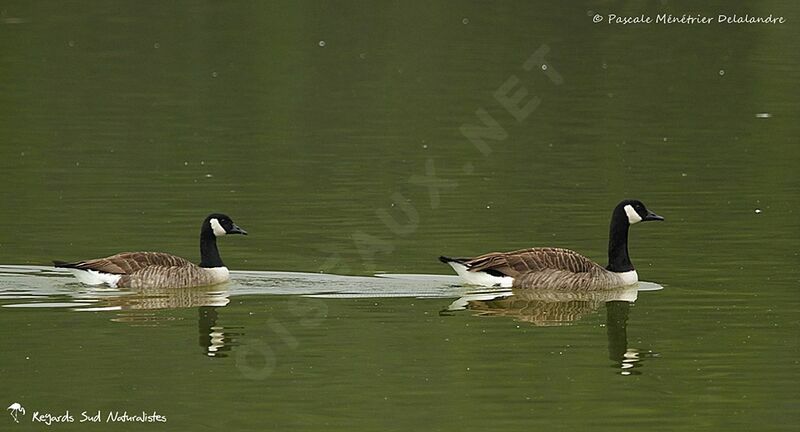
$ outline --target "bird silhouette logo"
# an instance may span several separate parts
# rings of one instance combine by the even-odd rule
[[[25,415],[25,411],[24,407],[20,405],[21,404],[15,402],[8,407],[7,410],[9,410],[10,414],[16,423],[19,423],[18,416],[19,415]]]

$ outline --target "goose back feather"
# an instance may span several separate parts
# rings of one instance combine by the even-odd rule
[[[508,276],[516,277],[523,273],[549,269],[566,271],[576,273],[588,272],[600,266],[587,258],[571,250],[559,248],[531,248],[508,252],[494,252],[485,254],[465,262],[472,271],[481,271],[498,272]]]
[[[117,254],[107,257],[71,263],[59,262],[55,262],[58,267],[72,268],[82,270],[92,270],[106,273],[123,275],[132,274],[149,266],[174,267],[185,266],[194,264],[183,258],[170,254],[158,252],[126,252]]]

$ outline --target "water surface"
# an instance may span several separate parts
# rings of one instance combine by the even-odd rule
[[[176,3],[155,5],[108,2],[36,3],[7,0],[0,8],[0,283],[0,402],[25,406],[21,430],[45,428],[29,421],[33,411],[158,410],[169,422],[140,429],[449,430],[796,430],[800,417],[800,310],[798,109],[800,13],[793,2],[773,1],[744,6],[715,1],[687,10],[678,2],[489,3]],[[667,221],[632,227],[630,253],[641,278],[664,289],[609,297],[547,298],[514,293],[474,292],[451,278],[397,276],[451,274],[435,257],[543,246],[568,247],[604,263],[609,212],[620,199],[639,198]],[[165,250],[197,261],[197,233],[201,219],[214,210],[230,214],[251,235],[220,240],[221,253],[235,280],[224,288],[138,293],[84,287],[48,266],[51,261],[100,257],[127,250]],[[591,23],[593,13],[783,14],[785,25],[615,26]],[[536,107],[516,116],[496,97],[524,88]],[[497,125],[477,146],[463,133],[486,122],[489,115]],[[64,430],[106,429],[77,424],[51,426]]]

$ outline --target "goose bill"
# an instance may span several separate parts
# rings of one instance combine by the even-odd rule
[[[248,235],[248,233],[246,231],[235,224],[233,224],[233,226],[229,234],[237,234]]]
[[[648,212],[648,213],[643,219],[643,221],[664,221],[663,217],[652,212]]]

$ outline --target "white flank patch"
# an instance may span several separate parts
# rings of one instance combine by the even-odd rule
[[[226,234],[226,230],[224,229],[216,218],[212,218],[211,220],[210,218],[210,225],[215,236],[220,237],[218,236],[223,236]]]
[[[68,269],[80,282],[89,285],[99,285],[106,284],[115,288],[117,283],[121,277],[121,275],[100,272],[92,270]]]
[[[451,261],[447,263],[453,268],[463,281],[469,284],[491,287],[495,287],[497,286],[507,288],[512,286],[513,282],[513,278],[509,276],[500,277],[491,275],[484,272],[472,272],[468,271],[466,266],[460,263]]]
[[[211,275],[213,282],[211,283],[216,284],[228,281],[229,279],[229,272],[228,268],[223,266],[224,267],[205,268],[204,270]],[[212,219],[213,222],[217,219]]]
[[[624,208],[630,224],[632,225],[642,221],[642,217],[637,213],[631,205],[626,205]]]
[[[634,270],[630,270],[632,271],[616,273],[622,280],[624,286],[630,285],[634,284],[638,282],[638,273]]]

